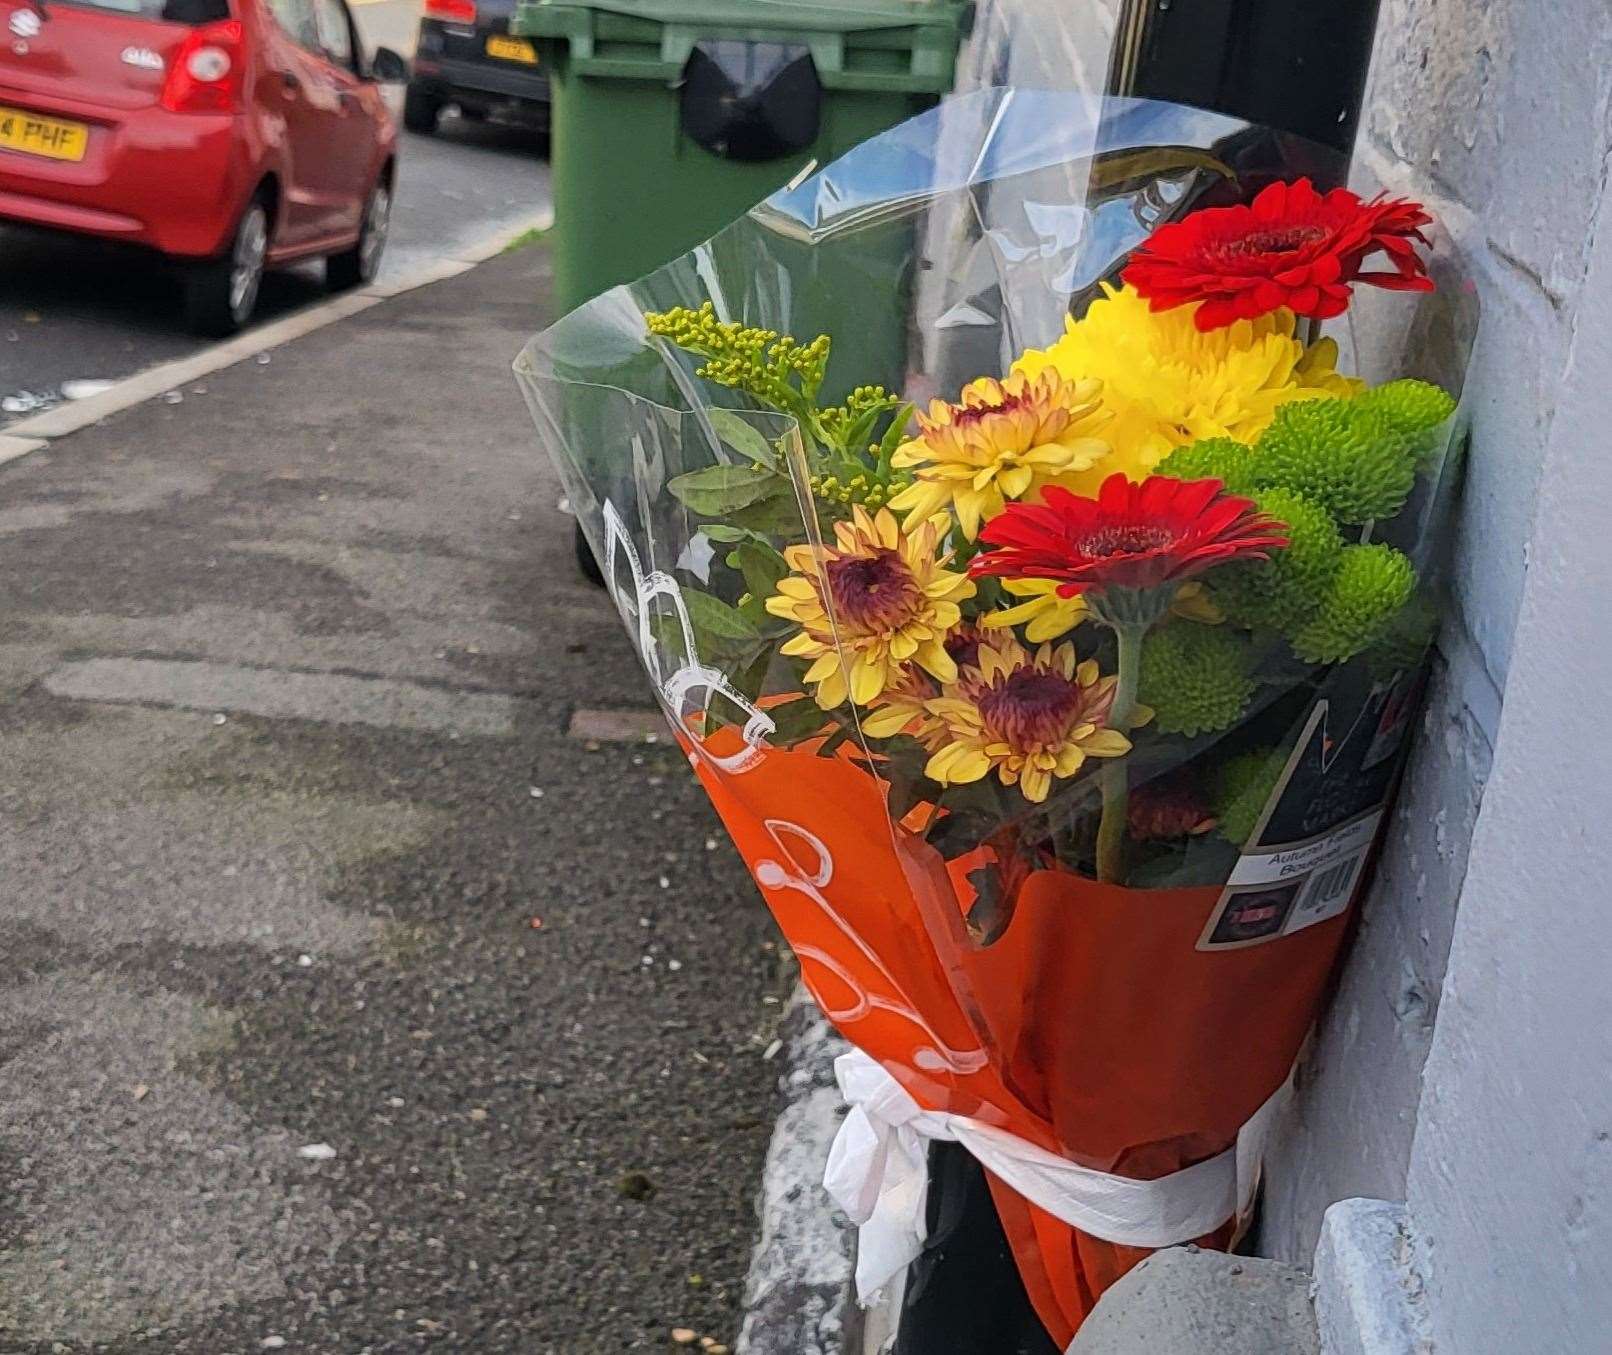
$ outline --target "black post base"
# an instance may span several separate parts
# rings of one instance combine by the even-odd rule
[[[909,1268],[900,1324],[893,1355],[1061,1355],[1031,1306],[992,1201],[984,1170],[964,1148],[952,1143],[934,1143],[930,1151],[929,1235],[924,1254]]]

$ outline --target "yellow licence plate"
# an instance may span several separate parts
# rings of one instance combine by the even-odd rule
[[[539,58],[533,43],[524,39],[498,35],[487,37],[485,50],[488,56],[531,65],[539,64]]]
[[[83,160],[87,151],[89,129],[86,125],[41,116],[0,104],[0,147],[58,160],[77,162]]]

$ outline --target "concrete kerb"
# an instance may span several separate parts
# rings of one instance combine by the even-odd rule
[[[44,439],[22,437],[0,434],[0,465],[24,456],[47,445]]]
[[[786,1100],[767,1150],[758,1205],[761,1229],[745,1287],[743,1320],[735,1355],[852,1355],[861,1350],[861,1315],[853,1291],[855,1232],[830,1202],[822,1183],[830,1147],[845,1111],[833,1073],[834,1059],[850,1047],[834,1032],[805,991],[797,986],[780,1024],[783,1066],[779,1086]]]
[[[8,463],[117,413],[370,308],[387,299],[457,275],[501,253],[514,240],[529,231],[547,229],[553,222],[552,210],[544,210],[523,223],[513,223],[395,278],[337,296],[194,354],[149,369],[122,380],[98,395],[57,407],[9,425],[0,435],[0,464]]]

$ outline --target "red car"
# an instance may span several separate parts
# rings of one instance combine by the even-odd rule
[[[397,131],[380,83],[407,78],[403,60],[384,48],[368,61],[344,0],[0,0],[0,219],[144,245],[185,264],[187,315],[194,328],[212,334],[233,333],[250,318],[264,268],[323,255],[329,285],[347,288],[373,279],[384,246],[392,199]]]

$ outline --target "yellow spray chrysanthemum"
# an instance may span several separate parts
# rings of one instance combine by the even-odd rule
[[[1025,636],[1032,643],[1039,644],[1064,634],[1086,619],[1088,614],[1085,602],[1079,595],[1069,598],[1060,597],[1057,592],[1062,581],[1053,579],[1002,579],[1001,588],[1010,594],[1027,600],[1017,605],[996,611],[984,620],[982,624],[993,627],[1007,627],[1025,623]]]
[[[938,746],[933,740],[943,727],[927,710],[927,703],[939,696],[938,685],[921,670],[909,667],[896,682],[889,685],[871,702],[869,711],[860,718],[861,730],[870,738],[887,739],[903,733],[911,735],[932,751]]]
[[[1011,595],[1027,599],[1015,606],[995,611],[982,618],[980,625],[989,628],[1025,625],[1025,636],[1033,644],[1058,638],[1089,618],[1089,610],[1081,596],[1065,598],[1058,595],[1060,580],[1028,579],[1001,579],[1001,587]],[[1205,624],[1218,624],[1225,619],[1201,583],[1190,581],[1179,586],[1172,600],[1170,610],[1176,616]]]
[[[1018,785],[1027,800],[1038,804],[1046,799],[1055,780],[1073,777],[1090,757],[1119,757],[1131,749],[1129,737],[1107,725],[1115,698],[1116,677],[1101,675],[1095,660],[1077,662],[1073,644],[1042,645],[1032,654],[1013,639],[982,647],[977,682],[947,684],[941,697],[927,703],[928,711],[945,725],[945,741],[926,763],[926,775],[946,786],[978,781],[994,770],[1003,785]]]
[[[957,404],[934,400],[927,414],[917,414],[918,436],[896,448],[891,464],[915,472],[914,482],[890,499],[891,508],[906,514],[909,525],[943,509],[952,509],[966,538],[975,539],[980,523],[1002,511],[1006,500],[1020,499],[1037,487],[1067,475],[1088,470],[1109,454],[1108,442],[1096,434],[1111,417],[1101,409],[1099,384],[1047,366],[1032,376],[1021,374],[976,380],[964,388]]]
[[[870,704],[870,712],[860,721],[863,732],[871,738],[888,738],[900,733],[909,733],[933,753],[944,743],[945,725],[928,710],[928,703],[941,694],[935,681],[911,665],[900,681],[891,685]],[[970,691],[980,683],[981,650],[1013,643],[1011,634],[997,627],[994,611],[974,621],[962,622],[945,637],[944,646],[957,668],[956,684]]]
[[[950,556],[938,556],[940,542],[951,525],[947,515],[938,514],[905,532],[887,508],[872,516],[858,504],[850,521],[836,522],[834,545],[791,545],[782,554],[793,572],[781,579],[765,605],[768,612],[799,624],[802,630],[779,648],[782,654],[814,660],[806,674],[820,707],[830,710],[850,697],[863,706],[900,681],[910,663],[946,683],[955,680],[958,669],[945,647],[945,636],[961,622],[960,602],[975,595],[975,584],[962,573],[943,568]]]
[[[1335,372],[1337,345],[1328,338],[1306,347],[1296,334],[1297,322],[1288,310],[1201,333],[1193,321],[1195,305],[1155,313],[1133,289],[1104,286],[1105,295],[1092,303],[1083,318],[1069,320],[1064,336],[1045,350],[1027,350],[1013,370],[1034,377],[1050,370],[1068,377],[1095,378],[1101,382],[1101,405],[1111,418],[1102,431],[1114,452],[1094,469],[1063,477],[1058,482],[1078,493],[1095,495],[1102,479],[1117,470],[1141,480],[1175,447],[1206,438],[1229,437],[1251,444],[1269,424],[1277,408],[1288,401],[1355,394],[1362,385]]]

